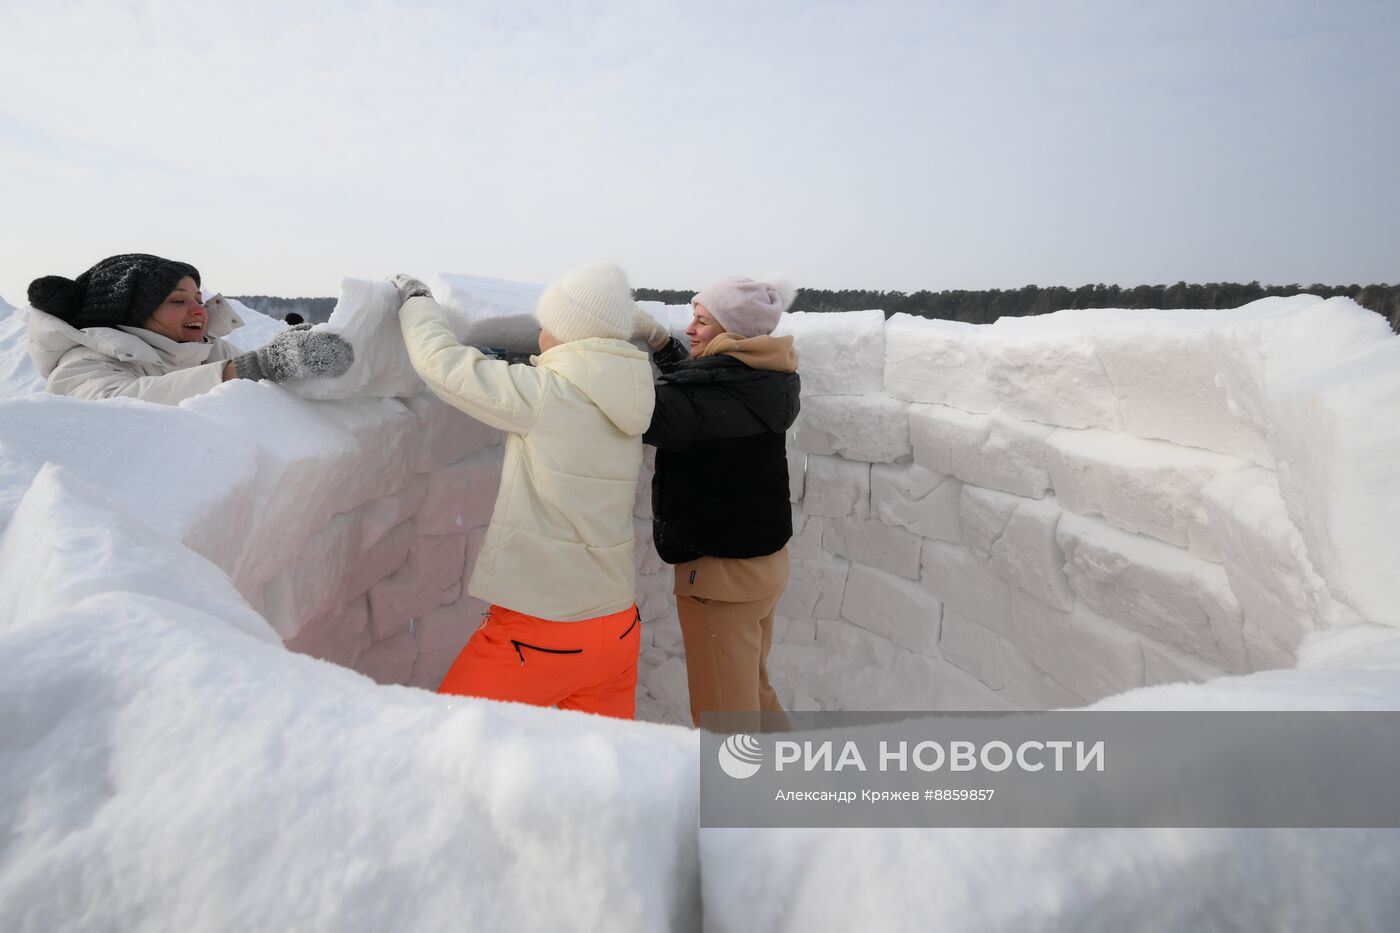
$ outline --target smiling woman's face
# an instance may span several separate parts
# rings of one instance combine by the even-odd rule
[[[176,287],[145,323],[144,328],[179,342],[196,342],[204,339],[208,323],[208,313],[201,301],[198,287],[192,277],[186,276],[180,280]]]
[[[703,304],[695,303],[693,307],[693,320],[685,332],[690,340],[690,355],[693,359],[699,355],[713,338],[724,332],[724,328],[707,308]]]

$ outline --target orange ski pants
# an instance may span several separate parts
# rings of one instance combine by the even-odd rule
[[[575,622],[549,621],[492,604],[487,618],[460,653],[439,687],[437,692],[569,709],[633,720],[641,630],[639,614],[635,604],[624,611]]]

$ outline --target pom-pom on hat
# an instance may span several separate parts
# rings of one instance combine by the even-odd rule
[[[726,332],[748,337],[771,334],[778,324],[782,313],[792,305],[797,291],[787,279],[771,277],[767,283],[743,277],[731,277],[705,288],[691,299],[691,303],[703,305],[718,321]]]
[[[629,339],[633,329],[633,316],[636,308],[628,282],[622,270],[613,264],[597,262],[580,267],[548,285],[536,304],[536,315],[542,328],[564,343],[594,337]]]
[[[33,307],[53,315],[78,328],[124,325],[142,327],[185,276],[191,277],[200,285],[199,271],[191,264],[140,253],[113,256],[102,260],[74,279],[57,276],[46,276],[35,280],[28,286],[28,300]]]

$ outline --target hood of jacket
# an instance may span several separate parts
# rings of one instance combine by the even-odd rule
[[[178,342],[149,330],[129,326],[77,328],[52,315],[31,306],[28,310],[28,350],[40,377],[47,379],[64,355],[76,347],[84,347],[102,355],[121,361],[181,367],[201,363],[208,358],[213,344],[207,340],[198,342]],[[224,302],[210,302],[206,338],[221,338],[244,324]]]
[[[797,371],[797,357],[792,336],[763,335],[747,338],[725,332],[713,338],[699,358],[721,355],[731,356],[753,369],[788,373]]]
[[[649,356],[622,339],[588,338],[559,345],[532,358],[533,363],[560,376],[589,398],[618,429],[628,436],[641,436],[650,424],[655,401],[655,392]]]

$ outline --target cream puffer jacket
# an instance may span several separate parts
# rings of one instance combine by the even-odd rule
[[[221,338],[244,323],[226,303],[211,301],[206,305],[209,315],[206,341],[182,343],[143,328],[124,326],[77,329],[55,316],[30,307],[28,321],[28,349],[39,375],[46,380],[48,392],[83,399],[130,397],[171,405],[208,391],[222,382],[223,363],[240,352]]]
[[[401,328],[414,368],[438,397],[482,422],[508,432],[501,485],[484,542],[467,590],[481,600],[544,619],[568,623],[625,610],[635,599],[633,504],[642,460],[641,436],[650,423],[655,397],[649,357],[624,340],[593,338],[565,343],[532,358],[533,366],[491,359],[458,341],[436,301],[430,297],[409,298],[400,312]]]

